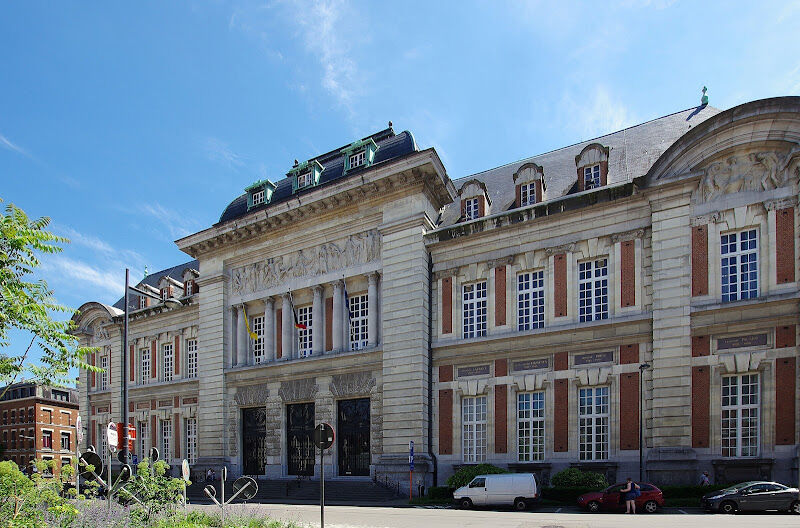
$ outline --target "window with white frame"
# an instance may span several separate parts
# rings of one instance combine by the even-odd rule
[[[530,205],[536,203],[535,185],[532,181],[531,183],[521,184],[520,187],[520,206],[525,206]]]
[[[197,422],[196,418],[190,418],[186,420],[186,456],[190,464],[194,464],[197,459]]]
[[[186,341],[187,359],[187,378],[196,378],[198,374],[198,360],[197,339],[190,339]]]
[[[139,380],[141,384],[146,384],[149,382],[151,375],[151,359],[150,348],[140,348],[140,378]]]
[[[523,462],[544,461],[545,431],[545,395],[544,390],[530,393],[518,393],[517,399],[518,461]]]
[[[368,294],[349,296],[350,332],[350,350],[359,350],[365,348],[368,343]]]
[[[481,462],[485,460],[487,447],[487,426],[486,422],[487,414],[487,400],[486,396],[478,396],[476,397],[464,397],[462,400],[462,449],[464,462]]]
[[[264,332],[265,316],[257,316],[252,318],[252,322],[251,331],[257,336],[255,340],[251,338],[252,342],[254,361],[257,365],[264,361],[265,347]]]
[[[600,171],[600,165],[598,164],[585,167],[583,171],[584,179],[584,189],[587,190],[597,188],[601,186]]]
[[[608,263],[607,258],[579,263],[579,321],[584,322],[595,320],[607,319],[609,314],[608,299]]]
[[[63,451],[69,451],[71,447],[70,437],[70,433],[68,432],[61,432],[60,445],[60,449]]]
[[[751,374],[722,376],[722,454],[726,457],[753,457],[758,456],[759,452],[760,437],[759,433],[760,399],[759,374]]]
[[[758,240],[756,228],[744,231],[721,234],[721,281],[722,301],[727,302],[758,297]]]
[[[517,277],[517,308],[518,330],[522,331],[535,329],[544,327],[545,302],[544,279],[544,271],[536,271],[519,273]]]
[[[106,427],[99,423],[97,427],[98,429],[98,433],[97,437],[99,440],[100,446],[99,454],[103,460],[105,458],[108,448],[106,433]]]
[[[305,306],[297,309],[297,320],[299,325],[305,326],[305,328],[298,328],[298,354],[300,358],[312,355],[312,341],[313,337],[312,320],[312,306]]]
[[[171,453],[172,425],[171,420],[163,420],[160,422],[161,426],[161,431],[160,459],[168,462],[172,458]]]
[[[193,295],[194,291],[194,281],[192,280],[188,280],[185,284],[185,286],[186,296],[190,296]]]
[[[265,195],[265,191],[262,189],[252,193],[252,206],[255,206],[260,205],[264,203]]]
[[[588,387],[579,389],[579,456],[581,461],[600,460],[607,460],[609,450],[609,387]]]
[[[173,344],[169,343],[163,345],[162,349],[163,371],[163,381],[170,381],[173,379],[174,363],[174,351]]]
[[[350,155],[349,160],[349,167],[352,169],[360,166],[364,164],[366,159],[366,150],[361,151]]]
[[[479,198],[469,198],[465,200],[465,220],[469,221],[475,219],[479,217]]]
[[[148,301],[147,297],[143,296],[139,296],[139,309],[143,309],[147,307],[147,301]]]
[[[140,459],[145,457],[148,453],[149,433],[148,421],[140,421],[137,430],[137,437],[139,441],[139,449]]]
[[[487,296],[486,281],[478,282],[478,283],[463,285],[462,301],[463,335],[464,338],[472,338],[486,335],[487,313],[486,300]]]
[[[313,180],[313,171],[307,171],[297,176],[297,187],[300,188],[306,187],[312,184]]]
[[[100,357],[100,368],[103,369],[100,376],[100,390],[105,390],[108,388],[109,372],[108,374],[109,361],[109,357],[106,353]]]

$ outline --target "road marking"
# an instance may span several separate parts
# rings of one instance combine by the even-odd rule
[[[683,514],[689,515],[688,514],[688,513],[683,510],[679,509],[678,511]]]
[[[561,512],[562,508],[560,507],[554,512],[557,513]]]

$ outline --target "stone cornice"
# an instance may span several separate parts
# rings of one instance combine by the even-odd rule
[[[545,248],[545,253],[548,257],[559,254],[564,253],[569,253],[573,252],[575,248],[576,242],[572,242],[570,243],[561,245],[547,248]]]
[[[645,229],[637,229],[611,235],[611,239],[612,243],[627,241],[638,239],[644,237]]]
[[[764,204],[765,209],[769,211],[774,210],[778,210],[786,208],[795,207],[798,202],[797,197],[793,195],[789,197],[765,201]]]

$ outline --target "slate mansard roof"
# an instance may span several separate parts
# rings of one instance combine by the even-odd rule
[[[316,186],[303,189],[293,193],[292,177],[285,177],[278,181],[275,190],[269,203],[257,206],[248,211],[247,206],[247,193],[243,193],[228,205],[220,217],[219,224],[241,217],[251,212],[266,208],[277,203],[285,202],[294,196],[309,192],[330,182],[355,175],[383,163],[417,151],[417,147],[412,134],[406,130],[396,135],[392,127],[363,138],[374,140],[378,147],[372,164],[349,170],[345,176],[344,171],[344,156],[341,152],[347,145],[310,159],[318,161],[323,167],[319,182]]]
[[[199,269],[199,260],[193,260],[182,264],[156,272],[149,274],[138,283],[132,285],[136,286],[149,285],[158,290],[158,284],[164,276],[170,277],[180,282],[183,282],[183,273],[187,268],[195,270]],[[132,292],[129,296],[129,310],[135,310],[139,309],[139,296]],[[124,297],[122,297],[112,306],[120,310],[124,310]]]
[[[515,208],[515,186],[512,175],[523,165],[532,162],[542,167],[546,189],[543,193],[543,201],[551,200],[576,192],[577,175],[576,158],[586,146],[595,143],[609,148],[608,171],[608,186],[631,181],[635,178],[645,175],[658,158],[676,141],[690,130],[707,119],[719,113],[719,109],[706,105],[702,105],[652,120],[606,135],[454,180],[454,185],[458,189],[467,181],[475,179],[485,184],[491,204],[491,215]],[[439,222],[440,226],[454,225],[460,218],[460,203],[456,201],[445,208]]]

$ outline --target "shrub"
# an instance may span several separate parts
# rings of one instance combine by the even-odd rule
[[[18,527],[59,526],[68,526],[77,514],[75,507],[62,495],[65,480],[70,476],[70,470],[65,468],[60,478],[43,476],[46,470],[52,472],[55,466],[54,460],[46,461],[38,460],[35,465],[37,471],[29,478],[11,461],[0,462],[0,525]]]
[[[483,474],[495,474],[508,473],[508,470],[489,464],[480,464],[476,465],[464,466],[447,479],[447,485],[452,488],[458,488],[467,485],[475,476]]]
[[[446,486],[434,486],[429,488],[428,493],[428,498],[432,500],[445,500],[453,498],[453,493],[454,489]]]
[[[586,471],[582,471],[577,468],[567,468],[555,474],[551,479],[552,486],[558,488],[585,488],[590,491],[600,490],[608,486],[605,476],[599,473]]]

